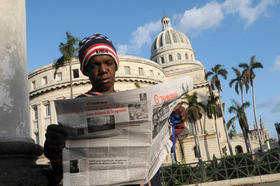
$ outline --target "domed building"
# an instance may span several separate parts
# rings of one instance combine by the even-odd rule
[[[115,90],[118,91],[133,89],[139,86],[144,87],[149,86],[172,79],[184,76],[189,76],[193,78],[194,84],[194,89],[190,94],[197,91],[199,101],[207,103],[209,92],[209,84],[205,79],[205,69],[201,62],[195,59],[195,53],[188,38],[182,33],[173,29],[169,17],[162,17],[162,30],[155,39],[151,47],[151,60],[139,57],[123,55],[119,55],[120,64],[116,76]],[[72,58],[72,71],[70,72],[68,64],[59,68],[55,77],[54,74],[55,70],[52,64],[45,65],[29,73],[28,77],[30,84],[30,114],[31,134],[36,143],[43,146],[45,139],[45,133],[48,125],[52,123],[57,123],[57,119],[54,104],[54,100],[65,99],[70,99],[70,73],[72,72],[73,82],[73,98],[91,89],[91,85],[87,77],[82,74],[79,70],[80,66],[78,58]],[[210,160],[213,156],[220,157],[215,129],[214,120],[203,115],[202,119],[196,123],[202,159],[205,160]],[[180,137],[176,145],[176,150],[177,160],[184,163],[197,162],[197,154],[191,125],[187,123],[186,129]],[[217,122],[218,134],[220,139],[221,147],[223,154],[229,154],[222,117],[218,117]],[[168,156],[166,162],[171,162],[170,156]],[[241,142],[243,149],[246,149],[245,144]],[[219,93],[215,92],[216,96]]]

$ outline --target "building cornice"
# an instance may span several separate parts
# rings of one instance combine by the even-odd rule
[[[28,74],[28,79],[30,79],[35,76],[47,71],[49,71],[55,68],[53,66],[54,62],[51,63],[46,65],[32,71]],[[75,58],[73,58],[71,62],[72,62],[72,65],[79,64],[79,62],[76,56]],[[68,63],[65,63],[64,65],[60,67],[60,68],[68,66]]]
[[[161,56],[161,54],[166,52],[171,53],[171,51],[175,51],[173,50],[177,51],[179,50],[191,52],[195,53],[195,51],[193,49],[189,48],[185,48],[185,45],[183,44],[179,44],[181,45],[173,46],[167,46],[161,47],[158,49],[156,50],[158,51],[154,51],[155,54],[152,53],[151,57],[150,55],[150,59],[153,59],[159,56]]]
[[[152,84],[155,84],[163,82],[162,80],[157,79],[148,77],[134,76],[127,77],[128,75],[124,76],[116,76],[115,81],[116,82],[140,82]],[[70,83],[69,81],[66,81],[62,82],[54,84],[40,88],[37,89],[29,92],[30,98],[32,98],[38,95],[44,94],[45,93],[49,91],[63,88],[70,87]],[[90,84],[90,81],[87,79],[84,79],[80,80],[74,80],[72,84],[75,86],[83,84]]]
[[[166,76],[168,77],[176,75],[181,74],[197,71],[202,70],[204,70],[204,67],[200,66],[200,64],[190,63],[192,64],[180,63],[182,64],[178,64],[170,65],[164,68],[168,68],[173,66],[184,65],[184,66],[193,65],[197,66],[198,67],[186,68],[188,67],[179,68],[172,70],[165,70]]]

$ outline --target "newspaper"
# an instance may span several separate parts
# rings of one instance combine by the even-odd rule
[[[131,90],[84,98],[55,101],[58,122],[71,130],[70,137],[66,142],[66,146],[63,150],[63,184],[67,186],[85,186],[108,185],[143,184],[148,182],[156,173],[165,159],[171,148],[172,143],[169,139],[170,135],[170,127],[168,121],[170,115],[174,108],[180,101],[180,97],[193,89],[193,82],[191,77],[184,77],[147,87]]]

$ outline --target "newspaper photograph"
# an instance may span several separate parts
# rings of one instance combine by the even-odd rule
[[[191,77],[184,77],[147,87],[107,94],[76,99],[59,100],[55,101],[58,123],[70,129],[70,135],[63,150],[63,185],[70,186],[86,186],[109,185],[142,184],[147,183],[154,175],[158,170],[165,159],[171,148],[172,143],[169,139],[170,135],[170,127],[168,121],[170,115],[175,107],[180,101],[181,96],[193,89],[193,82]]]

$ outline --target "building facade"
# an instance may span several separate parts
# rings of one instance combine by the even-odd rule
[[[194,84],[194,88],[192,92],[198,92],[198,101],[207,103],[209,92],[209,83],[205,79],[205,69],[201,62],[195,59],[195,53],[188,38],[182,33],[173,29],[171,25],[169,17],[162,17],[162,30],[155,39],[151,48],[151,55],[150,59],[133,56],[119,55],[120,64],[116,76],[115,89],[118,91],[133,89],[139,86],[146,87],[172,79],[184,76],[189,76],[193,78]],[[48,125],[57,123],[54,101],[61,99],[70,99],[70,73],[68,64],[59,68],[55,77],[54,76],[55,69],[52,64],[48,64],[29,73],[28,77],[30,85],[30,125],[32,137],[36,143],[43,146],[45,139],[45,133]],[[210,160],[213,156],[220,157],[218,147],[216,131],[213,119],[209,119],[205,114],[202,118],[196,125],[199,136],[199,140],[202,158],[204,160]],[[177,159],[184,163],[197,162],[197,156],[191,125],[186,122],[186,128],[176,145],[176,149]],[[87,77],[82,74],[79,70],[80,66],[78,58],[72,58],[72,65],[73,89],[73,98],[91,89],[91,85]],[[223,155],[229,154],[222,116],[217,119],[218,136],[223,150]],[[236,145],[243,145],[245,150],[244,140],[240,137],[240,141]],[[172,162],[169,155],[166,160],[167,163]],[[216,96],[219,93],[215,92]]]

